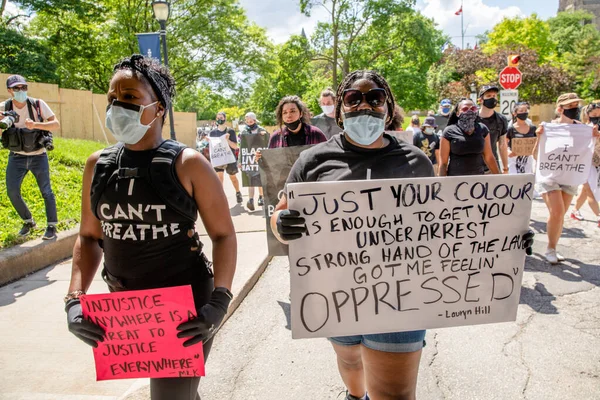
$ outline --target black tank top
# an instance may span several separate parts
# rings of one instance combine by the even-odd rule
[[[103,233],[103,243],[105,267],[110,274],[123,279],[138,279],[157,274],[166,277],[170,276],[196,264],[199,259],[196,240],[192,239],[189,231],[194,229],[194,224],[169,207],[157,194],[155,190],[143,176],[149,167],[155,150],[134,151],[124,148],[119,163],[119,167],[138,168],[137,176],[116,179],[105,188],[97,207],[97,213],[100,217]]]

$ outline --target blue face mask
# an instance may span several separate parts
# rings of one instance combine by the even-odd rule
[[[13,96],[15,101],[22,103],[24,103],[26,100],[28,96],[27,95],[27,91],[26,91],[20,90],[22,91],[14,92],[13,91]]]
[[[156,116],[148,125],[141,124],[141,117],[144,109],[152,106],[159,101],[143,106],[121,102],[115,100],[108,108],[106,116],[105,125],[113,134],[118,141],[127,144],[136,144],[142,139],[152,124],[156,120]]]
[[[380,113],[369,110],[360,110],[358,111],[344,113],[344,131],[352,141],[365,146],[370,145],[376,141],[383,133],[385,129],[385,123],[386,113]]]

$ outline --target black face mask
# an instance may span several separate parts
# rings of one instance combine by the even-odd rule
[[[568,109],[563,109],[563,115],[568,118],[573,120],[577,120],[579,118],[580,112],[580,108],[578,107],[574,108]]]
[[[295,131],[301,123],[301,121],[300,119],[291,123],[285,123],[284,121],[284,125],[289,129],[287,130]]]
[[[600,127],[600,117],[590,117],[590,122],[591,122],[595,125],[599,125]]]
[[[498,102],[498,100],[494,98],[488,98],[490,99],[485,99],[483,102],[483,104],[486,108],[493,109],[497,106]]]
[[[529,114],[527,113],[518,113],[517,116],[518,119],[523,121],[527,120]]]
[[[225,120],[223,119],[217,119],[216,121],[218,125],[221,125],[225,123]]]
[[[257,128],[257,124],[255,123],[256,124],[248,125],[247,126],[251,131]]]

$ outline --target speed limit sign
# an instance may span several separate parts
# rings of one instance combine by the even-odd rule
[[[507,119],[512,120],[512,112],[513,108],[518,101],[518,90],[500,90],[500,102],[501,114],[505,116]]]

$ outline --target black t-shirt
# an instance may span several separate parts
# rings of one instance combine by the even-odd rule
[[[508,122],[504,116],[494,111],[491,117],[487,118],[480,118],[482,123],[488,128],[490,135],[490,139],[493,155],[498,162],[497,145],[501,137],[507,133]]]
[[[224,131],[221,131],[217,129],[212,130],[209,134],[210,137],[220,137],[226,134],[230,135],[228,140],[237,143],[237,138],[235,130],[231,129],[232,128],[228,128]],[[233,148],[232,151],[234,150]]]
[[[508,128],[507,137],[509,141],[508,147],[512,148],[512,139],[515,138],[531,138],[536,137],[536,131],[537,127],[533,125],[529,125],[529,132],[525,134],[523,134],[517,131],[516,127],[513,126],[515,125],[510,125],[512,126]]]
[[[489,133],[487,127],[481,123],[475,123],[475,131],[470,135],[466,134],[456,125],[447,126],[443,133],[442,137],[450,142],[450,152],[449,163],[447,172],[447,176],[472,175],[484,174],[484,165],[483,154],[485,146],[485,139]]]
[[[382,149],[365,149],[349,143],[343,134],[333,136],[329,141],[318,144],[302,152],[289,174],[287,183],[304,182],[329,181],[364,180],[370,175],[370,179],[410,178],[434,176],[432,164],[426,156],[414,146],[403,142],[398,142],[394,137],[384,134],[384,136],[390,143]]]
[[[295,133],[289,132],[288,136],[287,134],[287,139],[288,147],[297,146],[301,146],[306,144],[306,136],[304,127],[302,127],[299,132]]]
[[[430,161],[435,165],[437,162],[435,151],[439,149],[440,142],[440,138],[435,134],[429,135],[421,131],[414,134],[413,139],[413,145],[415,146],[425,153],[425,155],[429,157]]]

